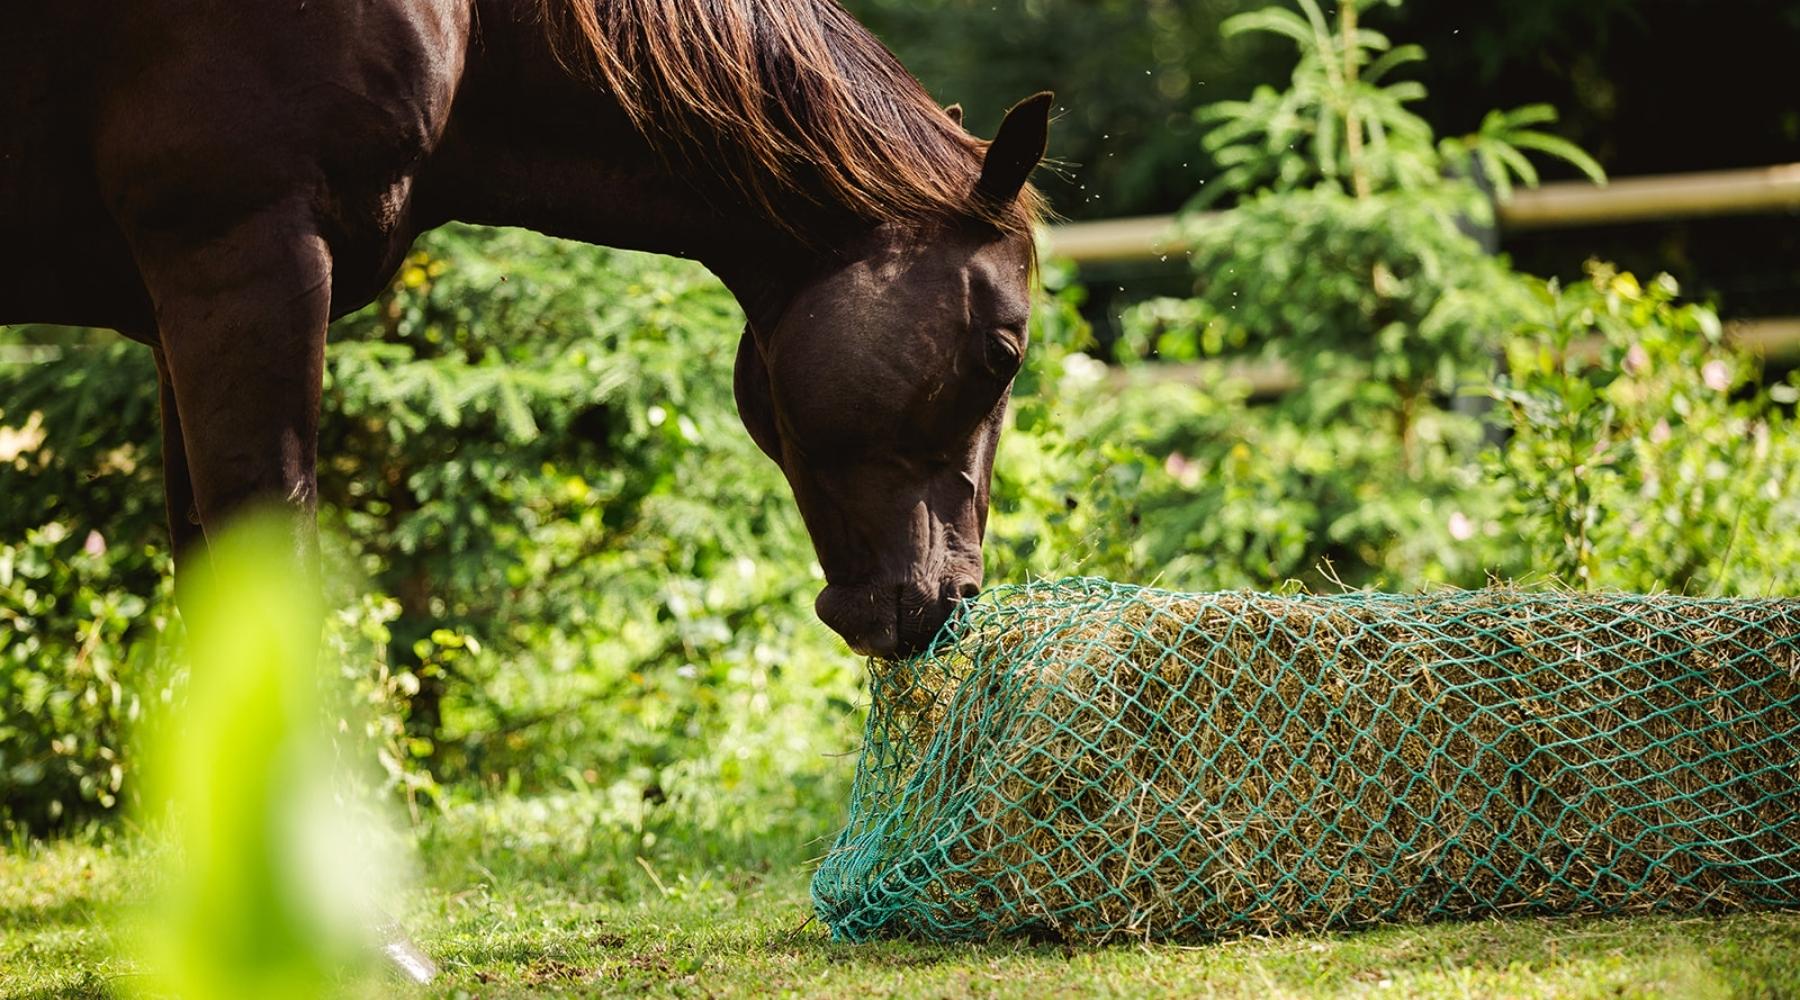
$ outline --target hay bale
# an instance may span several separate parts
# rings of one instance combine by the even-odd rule
[[[1800,602],[1488,592],[1403,596],[1186,595],[1080,580],[997,591],[970,608],[953,643],[922,660],[874,665],[874,700],[848,826],[816,876],[813,891],[821,917],[844,939],[900,934],[952,939],[1024,934],[1093,941],[1124,935],[1192,940],[1235,930],[1356,927],[1378,922],[1520,913],[1612,913],[1800,906]]]

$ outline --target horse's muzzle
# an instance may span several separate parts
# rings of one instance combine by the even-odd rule
[[[946,579],[930,590],[914,584],[827,585],[814,604],[818,618],[842,637],[859,654],[883,658],[905,658],[927,650],[961,602],[979,592],[979,583],[969,578]]]

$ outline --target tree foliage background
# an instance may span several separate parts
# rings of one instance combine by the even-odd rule
[[[1491,64],[1436,52],[1397,71],[1391,122],[1408,121],[1389,166],[1356,183],[1343,129],[1288,152],[1273,116],[1307,86],[1291,39],[1218,32],[1246,4],[1045,0],[852,3],[945,98],[968,101],[974,127],[988,132],[1008,102],[1050,83],[1065,93],[1059,152],[1075,166],[1058,202],[1070,215],[1178,208],[1210,185],[1231,187],[1223,220],[1189,219],[1197,251],[1173,293],[1132,309],[1113,357],[1092,341],[1083,276],[1052,261],[996,471],[989,582],[1087,573],[1182,588],[1480,585],[1493,576],[1527,583],[1728,593],[1800,593],[1800,444],[1791,409],[1800,391],[1724,344],[1718,315],[1679,280],[1593,263],[1566,246],[1551,279],[1487,253],[1462,223],[1480,204],[1443,161],[1550,125],[1540,117],[1488,114],[1551,95],[1441,108],[1437,79],[1509,73],[1556,23],[1589,40],[1595,60],[1638,37],[1621,5],[1537,1],[1485,14]],[[343,720],[378,746],[388,784],[420,813],[476,798],[590,813],[627,859],[808,842],[828,831],[856,741],[862,670],[810,612],[820,575],[782,479],[737,426],[729,380],[741,315],[724,290],[696,266],[501,231],[451,227],[424,238],[387,293],[332,330],[320,486],[335,583],[328,640],[341,685],[356,695]],[[39,832],[105,817],[136,793],[133,730],[184,695],[163,525],[153,377],[147,352],[97,332],[16,327],[0,335],[0,823]],[[1249,354],[1288,361],[1304,391],[1261,402],[1228,359]],[[1366,12],[1399,47],[1432,5]],[[1195,361],[1197,382],[1160,378],[1155,359]],[[1578,107],[1567,130],[1608,156]]]
[[[1800,6],[1779,0],[1525,0],[1502,4],[1472,4],[1454,0],[1383,1],[1370,9],[1366,22],[1430,56],[1408,74],[1428,91],[1417,111],[1446,135],[1474,131],[1488,110],[1546,103],[1563,113],[1557,132],[1590,152],[1616,177],[1800,162],[1800,113],[1788,88],[1770,84],[1800,45]],[[1265,36],[1222,37],[1217,28],[1227,17],[1263,7],[1263,0],[847,0],[943,101],[967,104],[971,127],[990,136],[1007,104],[1043,88],[1058,91],[1060,109],[1051,152],[1066,163],[1067,181],[1045,180],[1059,211],[1075,220],[1175,211],[1223,169],[1196,150],[1199,129],[1189,112],[1206,102],[1247,98],[1256,85],[1285,81],[1289,64],[1283,45]],[[1568,251],[1571,242],[1638,272],[1678,272],[1691,292],[1746,314],[1800,314],[1800,234],[1789,217],[1767,216],[1513,236],[1507,246],[1527,271],[1578,278],[1583,254]],[[1575,169],[1550,165],[1550,179],[1578,179]]]

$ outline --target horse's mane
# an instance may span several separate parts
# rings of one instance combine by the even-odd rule
[[[868,221],[905,221],[973,214],[1009,232],[1027,232],[1043,213],[1042,197],[1030,186],[1010,205],[993,205],[973,194],[987,144],[969,135],[935,102],[884,45],[833,0],[537,0],[558,58],[606,86],[639,130],[664,152],[708,161],[775,223],[787,224],[778,206],[784,195],[845,208]]]

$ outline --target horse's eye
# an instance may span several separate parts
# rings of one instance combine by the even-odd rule
[[[986,367],[997,376],[1009,379],[1016,374],[1023,361],[1022,340],[1016,332],[1006,329],[996,329],[987,334],[984,345]]]

